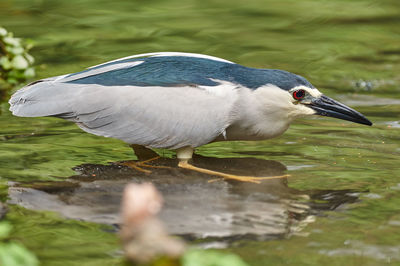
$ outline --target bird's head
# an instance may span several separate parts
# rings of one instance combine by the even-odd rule
[[[370,121],[363,115],[357,111],[329,97],[322,94],[318,89],[311,87],[303,85],[299,85],[292,88],[287,91],[291,99],[291,103],[294,107],[292,110],[294,116],[298,115],[299,116],[303,115],[312,114],[336,118],[370,126],[372,125],[372,122]]]
[[[298,117],[309,115],[318,115],[332,117],[366,125],[372,125],[372,123],[363,115],[357,111],[329,97],[324,95],[307,80],[303,77],[283,70],[270,69],[260,71],[259,80],[266,85],[258,87],[255,92],[258,98],[262,100],[269,107],[269,111],[274,110],[281,114],[285,114],[285,117],[291,121]]]

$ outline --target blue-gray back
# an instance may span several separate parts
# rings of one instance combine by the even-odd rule
[[[295,86],[302,85],[309,87],[314,87],[304,78],[286,71],[273,69],[261,69],[251,68],[232,63],[204,58],[185,56],[156,56],[150,57],[134,58],[110,62],[84,71],[72,74],[66,77],[67,83],[82,84],[96,84],[106,86],[167,86],[190,85],[217,86],[219,80],[235,83],[248,88],[254,89],[267,84],[273,84],[287,91]],[[122,68],[112,69],[113,65],[139,61],[144,62],[135,66]],[[91,76],[88,72],[105,67],[110,68],[109,71],[99,73]],[[81,77],[86,71],[90,75]],[[75,75],[78,79],[73,79]]]

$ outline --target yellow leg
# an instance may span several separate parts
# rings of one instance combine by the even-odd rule
[[[144,173],[149,174],[152,172],[149,170],[143,169],[143,167],[154,168],[161,168],[168,169],[171,167],[163,166],[157,166],[146,164],[152,161],[156,160],[160,158],[160,156],[156,156],[156,157],[142,161],[130,161],[119,163],[117,164],[127,166],[139,171],[143,172]]]
[[[237,180],[238,181],[255,183],[259,184],[263,180],[268,180],[272,179],[285,178],[291,176],[289,175],[272,176],[266,177],[242,176],[234,175],[216,171],[211,170],[197,167],[192,165],[188,163],[188,160],[181,160],[178,165],[179,167],[211,175],[219,176],[225,179]]]

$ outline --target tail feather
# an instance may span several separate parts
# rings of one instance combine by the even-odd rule
[[[94,106],[87,103],[87,100],[96,101],[101,91],[93,86],[70,84],[57,81],[58,77],[53,77],[53,78],[37,81],[30,84],[17,91],[9,100],[10,110],[14,115],[24,117],[54,116],[70,120],[74,120],[77,114],[90,114],[100,111],[97,106]],[[84,93],[86,97],[82,97]]]
[[[63,87],[58,84],[52,84],[52,81],[41,81],[25,87],[16,92],[9,100],[10,110],[16,116],[28,117],[49,116],[54,116],[63,113],[68,113],[72,111],[70,107],[70,100],[64,98],[66,92],[63,92]]]

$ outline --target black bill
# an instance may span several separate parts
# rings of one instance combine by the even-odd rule
[[[323,95],[318,98],[313,99],[310,104],[308,104],[310,108],[314,109],[318,115],[332,117],[350,121],[353,122],[371,126],[372,122],[368,120],[365,116],[353,109],[324,95]]]

